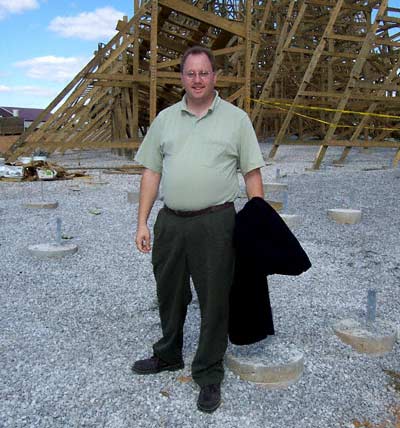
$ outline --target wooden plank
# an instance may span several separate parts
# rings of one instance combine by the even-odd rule
[[[251,59],[251,50],[252,46],[251,42],[252,24],[252,14],[253,0],[247,0],[245,7],[246,7],[245,12],[246,12],[245,19],[245,28],[246,32],[245,37],[245,47],[244,70],[244,80],[245,78],[244,87],[244,109],[250,116],[251,112],[251,105],[250,101],[251,93],[251,72],[252,68]]]
[[[236,100],[241,96],[243,96],[244,90],[244,86],[236,91],[228,97],[227,96],[226,101],[233,103]]]
[[[157,113],[157,59],[158,51],[157,47],[158,29],[158,0],[151,0],[152,7],[151,14],[151,29],[150,52],[150,125],[155,118]]]
[[[393,23],[400,24],[400,18],[394,17],[395,16],[391,16],[385,15],[387,16],[379,15],[377,17],[378,22],[379,21],[388,22]]]
[[[344,147],[364,147],[395,148],[400,148],[400,142],[376,140],[352,140],[354,141],[348,140],[329,140],[329,146]],[[306,146],[321,146],[324,141],[318,140],[295,140],[283,139],[280,143],[280,145]]]
[[[131,120],[132,132],[131,138],[137,138],[139,133],[139,84],[134,84],[132,88],[132,108],[131,112],[132,118]],[[137,76],[139,73],[139,67],[140,61],[139,57],[140,53],[139,44],[139,38],[135,36],[133,44],[132,76]],[[134,24],[134,33],[137,34],[140,30],[140,26],[138,20]],[[134,0],[134,11],[139,10],[139,0]]]
[[[327,51],[323,50],[323,51],[319,53],[319,55],[324,56],[353,59],[357,58],[357,55],[355,54],[345,52]],[[309,55],[313,55],[315,51],[315,50],[311,49],[307,49],[299,48],[291,47],[293,48],[286,48],[285,51],[289,53],[297,53]]]
[[[107,148],[117,148],[134,149],[138,149],[141,143],[141,141],[133,141],[130,143],[124,142],[126,141],[120,141],[107,140],[103,141],[94,141],[86,142],[83,147],[84,149]],[[71,149],[76,147],[73,145],[67,145],[66,149]]]
[[[396,152],[395,156],[394,157],[393,162],[392,164],[393,168],[397,168],[399,167],[400,155],[400,147]]]
[[[146,81],[150,78],[148,73],[144,73],[137,75],[132,75],[120,73],[100,73],[94,72],[96,73],[89,73],[87,77],[89,79],[93,79],[111,81],[120,81],[137,82],[141,82]]]
[[[246,38],[246,32],[245,25],[222,18],[211,12],[207,12],[189,4],[179,0],[159,0],[159,4],[166,7],[202,22],[224,30],[242,37]],[[252,33],[252,41],[259,43],[260,39],[256,33]]]
[[[338,40],[347,41],[360,42],[360,43],[364,42],[365,37],[358,36],[342,35],[334,33],[332,33],[327,36],[329,38],[327,39]]]
[[[359,88],[370,89],[374,91],[381,91],[379,92],[386,91],[400,91],[400,83],[397,84],[393,83],[385,83],[373,84],[363,81],[357,81],[355,85],[356,88]]]

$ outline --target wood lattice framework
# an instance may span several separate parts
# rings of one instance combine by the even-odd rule
[[[7,155],[11,159],[39,148],[50,152],[75,148],[137,148],[157,112],[180,99],[182,95],[179,71],[180,56],[188,47],[201,44],[213,50],[217,58],[218,77],[217,85],[222,97],[244,108],[250,115],[260,139],[275,137],[270,154],[272,158],[281,144],[303,144],[320,146],[314,162],[314,168],[319,168],[328,146],[344,146],[340,161],[344,161],[351,147],[396,147],[395,164],[400,160],[399,88],[400,9],[390,8],[387,0],[378,1],[356,0],[154,0],[135,0],[135,16],[118,22],[116,35],[105,45],[100,45],[93,58],[53,101],[42,114],[11,148]],[[52,116],[40,129],[36,126],[50,111]]]

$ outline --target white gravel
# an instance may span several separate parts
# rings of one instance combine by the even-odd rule
[[[186,382],[198,335],[199,311],[196,298],[191,306],[185,328],[185,370],[150,376],[134,376],[129,368],[136,359],[150,355],[152,343],[159,338],[160,330],[150,256],[138,253],[133,243],[137,206],[127,203],[127,191],[138,191],[140,176],[113,175],[90,170],[94,181],[101,179],[109,184],[95,186],[84,179],[44,183],[46,199],[60,202],[56,210],[36,210],[23,208],[24,203],[40,198],[40,182],[0,183],[0,305],[1,309],[0,330],[0,427],[104,427],[115,428],[148,427],[227,427],[314,428],[355,427],[358,420],[378,424],[391,416],[390,406],[400,406],[400,397],[384,370],[400,371],[399,344],[386,356],[373,357],[356,353],[333,334],[332,325],[340,319],[365,316],[367,289],[377,289],[377,317],[400,326],[400,238],[399,173],[389,166],[395,152],[391,149],[352,150],[343,167],[334,167],[332,162],[342,150],[330,148],[321,170],[309,172],[317,147],[282,147],[263,172],[265,181],[275,180],[276,167],[280,169],[281,181],[289,185],[288,213],[302,215],[303,221],[295,231],[314,266],[300,277],[274,276],[270,278],[270,293],[277,335],[303,351],[306,369],[297,383],[284,390],[270,390],[240,379],[227,369],[223,387],[223,404],[213,415],[205,415],[196,410],[198,387],[192,382]],[[55,240],[57,216],[62,218],[62,233],[80,248],[76,254],[62,259],[37,260],[28,253],[27,246]],[[120,165],[133,162],[105,151],[53,156],[51,160],[65,166],[76,166],[79,158],[82,166]],[[328,219],[326,211],[331,208],[362,208],[362,223],[342,226]],[[157,202],[150,219],[152,225],[161,202]],[[266,155],[271,146],[261,144]],[[283,194],[278,192],[268,197],[280,198]]]

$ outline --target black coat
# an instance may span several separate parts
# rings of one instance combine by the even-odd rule
[[[262,198],[256,197],[248,201],[243,208],[237,213],[234,234],[234,243],[236,256],[234,281],[230,293],[229,338],[233,344],[242,345],[254,343],[274,334],[274,329],[268,289],[267,275],[277,274],[288,275],[299,275],[312,267],[309,258],[294,235],[276,211]]]

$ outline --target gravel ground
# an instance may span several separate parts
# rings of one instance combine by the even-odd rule
[[[399,343],[387,356],[375,357],[358,354],[332,333],[333,322],[344,318],[365,317],[366,295],[369,288],[377,289],[378,318],[400,325],[400,245],[399,171],[390,168],[394,150],[353,150],[343,167],[334,167],[332,162],[342,150],[330,148],[320,171],[308,172],[317,148],[282,147],[263,171],[264,180],[273,180],[279,167],[282,181],[289,184],[288,213],[302,215],[303,223],[294,231],[313,263],[313,268],[299,277],[274,276],[270,278],[270,292],[277,335],[304,353],[305,370],[299,381],[286,389],[272,390],[241,380],[227,368],[223,388],[223,404],[213,415],[206,415],[196,411],[198,388],[188,377],[198,335],[199,310],[196,298],[191,306],[185,327],[185,370],[151,376],[134,376],[129,369],[134,360],[150,355],[152,343],[158,339],[160,331],[150,256],[138,253],[133,243],[137,206],[127,203],[127,191],[138,190],[140,176],[107,174],[91,169],[92,179],[44,182],[45,200],[60,202],[57,210],[27,210],[22,203],[41,199],[40,182],[0,183],[0,237],[1,277],[0,362],[1,378],[0,427],[223,427],[320,428],[374,426],[391,418],[394,406],[400,409],[399,389],[385,370],[400,372]],[[57,260],[37,260],[28,253],[28,245],[54,241],[57,217],[62,218],[62,233],[80,248],[76,254]],[[126,164],[130,161],[105,151],[65,154],[51,159],[64,166],[101,166]],[[362,223],[355,225],[340,225],[329,220],[325,212],[330,208],[361,208],[363,212]],[[151,226],[161,202],[157,202],[150,219]],[[101,185],[90,184],[100,180],[108,182]],[[266,155],[270,146],[261,144]],[[275,193],[270,199],[283,196]]]

